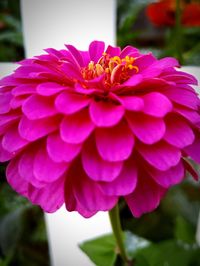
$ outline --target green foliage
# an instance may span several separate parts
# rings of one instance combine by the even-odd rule
[[[134,219],[123,201],[121,201],[121,218],[125,232],[125,245],[128,256],[135,262],[134,266],[175,266],[179,265],[184,266],[200,266],[200,248],[196,242],[196,231],[197,223],[200,207],[200,201],[199,186],[188,180],[181,185],[175,187],[168,193],[158,209],[152,213],[144,215],[138,219]],[[118,255],[118,251],[113,236],[110,234],[81,244],[80,247],[96,265],[101,266],[105,265],[112,266],[116,266],[123,265]]]
[[[2,178],[4,172],[4,168],[5,167],[1,166],[0,171],[1,176],[0,185],[0,266],[24,266],[28,265],[33,266],[49,266],[49,260],[48,247],[44,219],[42,211],[37,207],[32,205],[26,200],[13,191],[8,185]]]
[[[20,6],[19,0],[3,0],[0,4],[0,61],[4,62],[5,61],[17,61],[23,58],[24,57],[23,40],[22,32],[21,27]]]

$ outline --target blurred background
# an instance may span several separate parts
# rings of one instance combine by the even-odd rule
[[[122,47],[132,45],[140,48],[142,52],[152,51],[157,57],[170,56],[176,57],[182,65],[200,66],[200,1],[174,0],[151,1],[147,0],[117,0],[117,44]],[[196,237],[197,224],[200,207],[199,182],[194,182],[189,176],[182,184],[171,189],[157,210],[138,219],[133,218],[124,202],[120,202],[120,209],[123,229],[134,233],[153,243],[137,254],[141,266],[200,266],[200,249]],[[25,199],[16,194],[6,183],[5,174],[5,165],[1,164],[0,169],[0,266],[40,266],[50,265],[46,231],[43,214],[40,208],[32,205]],[[20,12],[20,0],[0,0],[0,62],[15,62],[24,58],[24,48]]]

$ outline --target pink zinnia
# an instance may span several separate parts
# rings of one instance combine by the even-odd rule
[[[94,41],[89,45],[89,51],[80,51],[70,45],[66,45],[67,49],[62,50],[46,49],[47,54],[37,56],[31,59],[26,59],[19,63],[20,67],[11,75],[1,80],[0,115],[0,130],[1,134],[0,149],[0,161],[10,160],[6,172],[7,180],[16,191],[29,199],[32,203],[40,205],[46,212],[55,212],[64,202],[68,211],[77,211],[85,217],[89,217],[100,211],[107,211],[115,206],[119,198],[123,196],[134,216],[138,217],[144,213],[149,212],[155,209],[168,188],[181,182],[187,170],[197,179],[197,175],[187,160],[188,156],[200,163],[200,138],[199,134],[200,122],[199,106],[200,102],[194,90],[189,84],[197,84],[197,80],[193,76],[175,69],[179,64],[175,58],[156,59],[152,54],[141,54],[136,48],[128,46],[121,51],[119,47],[108,46],[104,51],[104,42]]]

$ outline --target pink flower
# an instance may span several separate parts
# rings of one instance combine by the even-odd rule
[[[179,183],[183,180],[186,171],[191,172],[196,179],[197,175],[188,162],[187,156],[200,163],[200,141],[199,130],[200,126],[199,99],[190,84],[198,84],[193,76],[175,69],[178,65],[177,59],[171,58],[157,59],[151,54],[141,54],[136,48],[128,46],[121,51],[119,47],[108,46],[104,51],[104,42],[94,41],[89,45],[89,51],[80,51],[68,44],[65,50],[46,49],[47,54],[24,60],[19,63],[20,67],[11,75],[1,80],[0,127],[1,136],[0,147],[0,161],[10,160],[6,173],[8,182],[16,191],[29,199],[32,203],[40,205],[46,212],[55,212],[64,202],[68,211],[77,211],[85,217],[89,217],[100,211],[107,211],[114,207],[120,197],[124,197],[134,216],[138,217],[144,213],[154,210],[169,187]]]

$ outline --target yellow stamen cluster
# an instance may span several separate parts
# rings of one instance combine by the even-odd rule
[[[89,80],[100,76],[105,73],[106,74],[105,78],[106,82],[106,84],[114,82],[116,73],[118,74],[117,80],[121,80],[121,82],[122,82],[130,77],[129,76],[131,70],[135,70],[135,73],[138,73],[139,70],[137,66],[133,65],[135,60],[135,58],[130,56],[127,56],[123,58],[121,58],[118,56],[111,57],[106,53],[104,52],[101,57],[96,64],[92,61],[89,62],[88,67],[84,68],[82,71],[83,78]],[[119,77],[120,74],[120,79]]]

